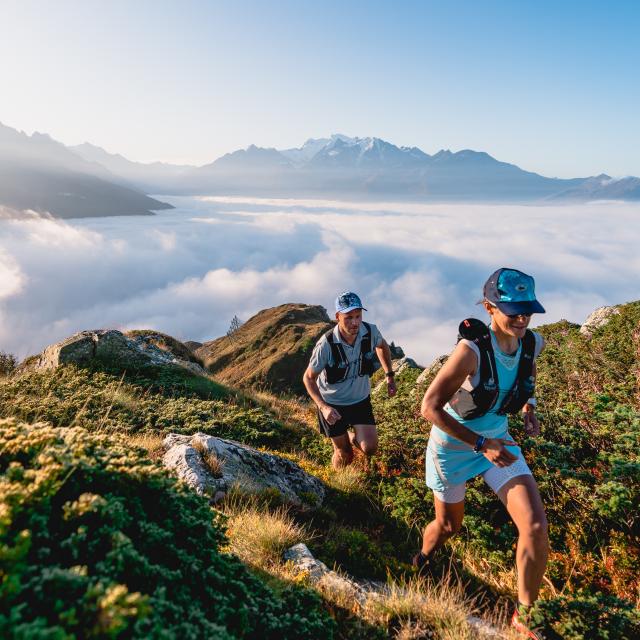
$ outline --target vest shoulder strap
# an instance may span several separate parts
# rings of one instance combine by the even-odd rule
[[[498,375],[489,327],[485,323],[478,319],[474,318],[467,318],[460,323],[458,341],[465,339],[474,343],[478,348],[480,353],[479,364],[479,383],[478,388],[482,388],[490,390],[492,394],[498,385]],[[493,401],[498,398],[496,396]]]
[[[342,363],[347,363],[347,357],[342,344],[335,342],[333,333],[334,329],[333,328],[328,330],[325,334],[326,339],[330,346],[332,354],[334,365],[332,366],[337,366]]]

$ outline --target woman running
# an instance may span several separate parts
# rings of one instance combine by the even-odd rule
[[[535,360],[544,346],[543,337],[527,328],[533,313],[545,313],[544,307],[535,299],[534,278],[514,269],[502,268],[491,275],[484,286],[483,304],[490,317],[489,327],[478,320],[470,319],[461,322],[459,343],[425,393],[421,408],[422,416],[433,423],[426,453],[426,483],[434,491],[435,519],[424,529],[422,549],[412,561],[421,572],[428,568],[434,552],[460,529],[463,519],[466,481],[480,474],[502,501],[518,530],[516,561],[518,581],[518,603],[512,618],[512,625],[532,639],[542,638],[539,632],[529,627],[529,613],[538,596],[548,557],[547,521],[536,483],[519,448],[509,435],[507,413],[523,410],[526,434],[538,436],[540,429],[535,413]]]

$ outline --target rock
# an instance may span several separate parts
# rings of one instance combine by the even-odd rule
[[[416,361],[409,357],[403,356],[401,359],[393,361],[392,365],[395,372],[398,373],[408,368],[422,369],[422,367],[416,363]]]
[[[416,363],[416,361],[408,357],[404,356],[397,360],[392,360],[392,367],[393,371],[397,374],[409,368],[422,369],[422,367]],[[384,379],[373,388],[372,393],[377,395],[382,389],[386,388],[386,380]]]
[[[186,369],[196,375],[206,375],[206,371],[197,363],[178,358],[168,351],[160,348],[150,342],[143,336],[126,336],[119,330],[103,330],[83,331],[46,348],[38,358],[30,365],[35,369],[52,369],[64,364],[72,363],[84,365],[97,361],[122,369],[138,369],[150,366],[174,366]]]
[[[434,360],[419,376],[416,381],[416,385],[422,384],[431,376],[436,374],[442,367],[447,360],[449,356],[447,355],[441,355]]]
[[[214,496],[221,491],[225,493],[234,485],[245,491],[255,493],[268,489],[277,489],[287,502],[298,505],[309,500],[312,495],[318,505],[325,497],[325,488],[320,480],[306,473],[295,463],[280,456],[259,451],[253,448],[231,440],[219,438],[202,433],[198,433],[192,436],[170,434],[163,440],[166,452],[163,458],[163,464],[172,470],[199,494]],[[211,455],[215,466],[213,470],[205,459]]]
[[[612,316],[620,313],[620,309],[615,306],[604,306],[598,308],[591,313],[580,328],[579,332],[589,338],[597,328],[604,326],[609,322]]]
[[[402,348],[398,345],[397,345],[392,341],[389,345],[392,360],[402,359],[405,355],[405,354]]]
[[[306,574],[311,582],[333,593],[337,593],[356,600],[360,605],[364,606],[371,592],[363,586],[352,580],[339,574],[335,571],[331,570],[322,562],[314,558],[305,543],[300,543],[285,551],[284,559],[292,563],[295,572]]]

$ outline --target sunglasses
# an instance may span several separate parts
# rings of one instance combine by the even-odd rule
[[[499,307],[493,303],[489,302],[490,306],[498,310],[509,318],[511,319],[515,319],[519,317],[523,317],[528,318],[532,316],[534,314],[530,313],[508,314],[503,313],[505,312],[500,311]]]

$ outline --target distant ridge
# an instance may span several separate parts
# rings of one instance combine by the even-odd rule
[[[134,187],[121,184],[122,180],[100,164],[88,162],[45,134],[35,133],[30,136],[0,124],[0,205],[17,210],[32,210],[62,218],[110,216],[115,215],[150,215],[155,211],[174,207],[149,197]]]
[[[190,195],[206,194],[296,197],[374,198],[391,197],[416,201],[542,202],[553,201],[584,201],[604,199],[640,200],[640,178],[629,177],[618,180],[605,176],[567,179],[549,178],[496,159],[485,152],[466,149],[455,152],[443,149],[431,155],[416,147],[400,147],[377,137],[350,137],[339,133],[326,138],[309,138],[301,147],[284,149],[264,148],[253,145],[226,154],[202,167],[135,163],[111,154],[101,161],[99,153],[88,145],[74,146],[73,151],[104,166],[129,183],[157,192]]]

